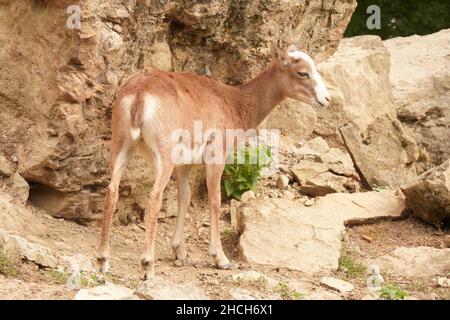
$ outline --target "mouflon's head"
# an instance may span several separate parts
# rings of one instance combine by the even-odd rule
[[[330,104],[331,98],[323,80],[317,69],[316,65],[313,59],[306,53],[297,49],[294,45],[289,46],[286,51],[279,49],[272,44],[272,56],[279,68],[280,74],[279,80],[287,97],[295,99],[304,102],[313,106],[320,106],[325,107]]]

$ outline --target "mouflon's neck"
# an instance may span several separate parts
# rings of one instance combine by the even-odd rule
[[[240,93],[239,98],[242,100],[239,102],[240,108],[240,115],[246,127],[245,129],[252,128],[256,128],[280,102],[286,98],[278,80],[278,73],[280,72],[276,63],[272,62],[261,74],[246,84],[239,87]]]

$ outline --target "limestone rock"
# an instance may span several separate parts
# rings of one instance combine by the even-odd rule
[[[404,209],[404,199],[396,195],[394,191],[358,193],[351,194],[335,193],[322,197],[316,198],[316,203],[309,208],[298,202],[283,200],[257,200],[246,203],[239,208],[238,217],[240,235],[239,248],[242,258],[250,263],[264,264],[289,268],[307,273],[312,273],[333,270],[337,270],[341,246],[341,234],[345,229],[345,225],[357,224],[369,220],[373,221],[383,217],[399,217]]]
[[[330,289],[335,290],[343,294],[347,294],[351,292],[353,289],[353,285],[350,283],[346,281],[339,279],[331,277],[323,277],[320,282],[322,285]]]
[[[37,244],[31,243],[19,236],[14,235],[1,231],[0,232],[0,249],[11,254],[22,258],[35,263],[40,266],[45,267],[55,268],[57,266],[57,262],[56,255],[47,248]]]
[[[292,175],[299,184],[298,189],[303,193],[309,196],[315,197],[337,192],[355,192],[360,190],[359,177],[353,166],[350,156],[337,148],[330,148],[324,139],[319,137],[310,140],[297,150],[296,154],[301,161],[291,169]]]
[[[0,73],[0,128],[5,128],[1,138],[0,153],[7,151],[17,155],[19,171],[24,178],[35,185],[33,192],[48,193],[62,204],[50,213],[58,216],[89,221],[101,218],[105,189],[109,181],[108,158],[108,141],[111,135],[110,124],[111,109],[118,87],[137,71],[157,69],[194,72],[208,74],[229,84],[238,84],[250,80],[266,66],[269,60],[269,42],[282,39],[286,43],[294,43],[314,56],[317,60],[326,59],[335,51],[356,6],[356,0],[341,0],[325,4],[320,0],[304,2],[295,0],[254,2],[213,1],[121,1],[93,0],[79,1],[82,17],[81,30],[64,29],[68,16],[64,9],[69,1],[41,1],[45,8],[41,14],[35,14],[34,9],[27,1],[17,1],[12,5],[0,6],[0,32],[5,40],[0,47],[2,66]],[[139,157],[133,157],[122,179],[118,209],[119,222],[127,223],[143,215],[152,181],[152,169]],[[297,118],[294,123],[297,135],[309,134],[315,114],[311,109],[298,103],[287,106]],[[308,125],[301,127],[299,120],[308,120]]]
[[[292,169],[292,173],[296,181],[302,184],[311,179],[321,174],[328,172],[328,167],[326,164],[307,160],[303,160],[299,165]]]
[[[29,190],[30,188],[27,182],[20,174],[16,172],[12,175],[10,184],[11,184],[10,188],[10,192],[13,197],[23,204],[26,204],[27,201],[29,196]]]
[[[321,109],[316,109],[318,116],[315,132],[339,143],[341,142],[338,129],[349,123],[354,125],[360,131],[364,131],[376,118],[386,115],[393,119],[396,117],[396,108],[389,80],[390,57],[380,38],[376,36],[360,36],[351,38],[346,38],[342,40],[335,54],[330,58],[318,65],[319,70],[327,83],[333,101],[329,107]]]
[[[365,131],[361,133],[352,125],[347,125],[340,129],[345,145],[351,155],[355,165],[361,174],[363,181],[367,187],[389,187],[394,188],[413,180],[416,176],[416,170],[414,163],[418,156],[417,146],[414,140],[405,134],[402,126],[398,120],[392,120],[386,115],[376,119],[369,125]]]
[[[238,300],[256,300],[255,294],[246,289],[240,288],[233,288],[230,290],[230,294],[233,299]]]
[[[415,142],[403,129],[402,124],[396,120],[396,106],[389,79],[390,57],[380,38],[376,36],[361,36],[342,40],[336,53],[329,59],[319,64],[318,68],[327,82],[332,98],[332,104],[327,108],[317,110],[318,120],[314,129],[315,133],[325,137],[335,145],[346,145],[357,167],[362,173],[362,179],[368,188],[375,186],[398,186],[412,179],[415,175],[415,163],[419,156],[419,151]]]
[[[332,172],[325,172],[308,179],[304,180],[304,182],[299,186],[299,190],[306,195],[314,197],[319,196],[324,196],[330,193],[352,191],[354,192],[359,190],[358,184],[352,179],[345,177],[333,174]]]
[[[35,215],[29,207],[27,208],[23,206],[20,202],[15,199],[8,193],[4,193],[0,190],[0,229],[14,233],[18,232],[37,233],[41,233],[45,231],[45,227],[40,220],[36,219]]]
[[[450,160],[448,160],[439,166],[431,169],[417,177],[417,179],[406,185],[402,186],[401,190],[405,194],[407,207],[412,210],[413,213],[425,221],[431,223],[439,222],[445,218],[450,217]]]
[[[150,300],[204,300],[209,298],[198,288],[187,284],[173,283],[167,280],[161,278],[155,277],[142,283],[142,285],[136,290],[134,294],[143,299]]]
[[[402,247],[396,249],[391,253],[378,258],[373,261],[380,266],[382,270],[388,270],[402,276],[411,277],[430,277],[436,275],[447,274],[450,270],[450,249],[438,249],[431,247],[420,246],[422,247],[414,247],[410,248]]]
[[[256,199],[256,197],[253,191],[251,190],[244,192],[241,197],[241,202],[246,202],[252,199]]]
[[[392,85],[393,93],[398,110],[398,116],[407,129],[408,134],[412,136],[425,151],[428,159],[423,159],[423,169],[427,170],[440,164],[450,158],[450,109],[450,60],[448,56],[450,49],[450,28],[430,35],[420,36],[400,37],[384,41],[384,45],[389,51],[391,58],[390,80]]]
[[[11,176],[13,173],[13,168],[10,162],[0,153],[0,176],[7,177]]]
[[[299,155],[310,156],[317,156],[325,153],[329,151],[331,149],[330,148],[327,143],[323,138],[319,137],[317,137],[306,142],[298,151]]]
[[[312,107],[303,103],[290,99],[283,102],[272,111],[260,126],[265,128],[280,129],[282,136],[287,138],[287,140],[291,142],[306,138],[313,132],[315,124],[317,120],[317,115]]]
[[[437,280],[437,282],[438,286],[448,288],[450,288],[450,280],[449,278],[439,277]]]
[[[108,283],[104,285],[92,288],[82,289],[78,291],[73,300],[127,300],[132,299],[133,294],[133,290],[126,287],[120,286],[112,283]]]
[[[280,175],[277,179],[276,184],[277,188],[281,190],[285,190],[289,184],[289,179],[288,177],[284,175]]]

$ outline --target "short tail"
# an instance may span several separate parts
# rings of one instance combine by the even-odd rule
[[[140,137],[142,124],[143,124],[144,102],[140,94],[137,94],[130,111],[131,129],[131,134],[133,139],[136,140]]]

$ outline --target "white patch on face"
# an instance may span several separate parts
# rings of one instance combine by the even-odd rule
[[[310,66],[312,71],[311,78],[315,80],[316,86],[314,89],[315,91],[317,101],[324,106],[329,106],[329,99],[328,101],[330,95],[325,85],[325,84],[317,70],[314,60],[310,56],[304,52],[300,51],[288,51],[288,56],[294,59],[298,59],[306,61]]]

